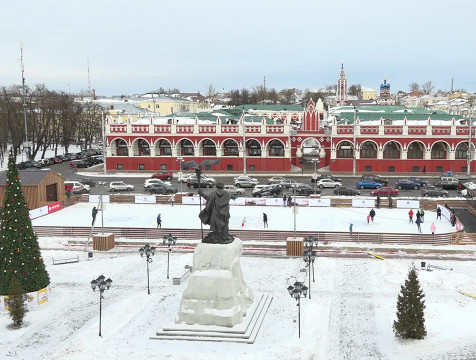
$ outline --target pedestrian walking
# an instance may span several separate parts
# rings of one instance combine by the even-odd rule
[[[377,209],[381,208],[380,207],[380,203],[381,199],[379,194],[377,194],[376,205]]]
[[[435,227],[434,221],[430,226],[430,232],[431,230],[432,234],[435,234],[436,230],[436,225]]]
[[[416,213],[416,217],[417,221],[419,218],[421,221],[421,215],[419,211],[417,211]]]
[[[72,170],[73,173],[77,172],[77,167],[76,163],[72,162],[71,164]]]
[[[175,200],[175,194],[172,194],[170,198],[169,197],[169,201],[170,201],[172,206],[174,206]]]
[[[456,222],[456,215],[454,211],[452,211],[451,216],[451,225],[454,226],[455,226]]]
[[[263,212],[263,222],[264,228],[268,227],[268,219],[267,214]]]
[[[369,224],[370,220],[370,214],[368,214],[367,217],[367,221]]]
[[[420,233],[422,232],[421,229],[421,222],[422,224],[421,218],[417,218],[415,222],[417,225],[418,229]]]
[[[246,222],[246,217],[244,217],[242,221],[242,225],[240,226],[244,227]]]
[[[284,195],[283,198],[283,207],[286,207],[287,201],[286,195]]]
[[[437,213],[437,220],[440,219],[441,221],[441,208],[439,207],[438,206],[436,211]]]
[[[288,208],[289,207],[291,207],[292,203],[292,198],[290,194],[287,199]]]
[[[370,213],[369,214],[372,222],[374,223],[374,219],[375,215],[376,214],[374,209],[371,209]]]
[[[414,213],[412,209],[411,209],[408,214],[409,216],[409,223],[413,223],[413,217]]]
[[[349,229],[351,236],[352,234],[353,228],[353,224],[352,223],[349,225]]]
[[[162,223],[161,214],[158,214],[157,219],[157,228],[161,227],[159,228],[161,228]]]
[[[97,213],[98,213],[98,209],[94,206],[92,210],[92,225],[94,225]]]
[[[420,209],[420,214],[422,216],[420,216],[423,224],[424,221],[424,216],[425,212],[424,212],[423,208]]]
[[[389,209],[392,209],[393,205],[393,200],[391,196],[390,195],[388,199]]]

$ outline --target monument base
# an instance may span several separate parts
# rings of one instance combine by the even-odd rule
[[[190,277],[188,285],[183,294],[176,322],[189,324],[212,325],[227,327],[232,327],[240,323],[246,315],[248,309],[254,301],[252,290],[244,281],[239,260],[242,250],[242,241],[237,238],[230,244],[214,244],[200,243],[194,251],[193,264],[193,272]]]

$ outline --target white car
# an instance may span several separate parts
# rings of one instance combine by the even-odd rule
[[[86,185],[76,181],[66,181],[64,182],[65,188],[71,188],[71,190],[70,191],[74,193],[86,193],[90,191],[90,186],[88,185]]]
[[[256,178],[252,178],[246,175],[240,175],[242,176],[235,177],[234,180],[234,185],[237,187],[250,187],[252,188],[259,184],[259,182]]]
[[[200,179],[201,182],[211,181],[214,184],[216,184],[216,182],[215,178],[207,176],[208,175],[201,174]],[[197,181],[197,175],[195,174],[190,174],[187,178],[186,182],[189,184],[189,182]]]
[[[280,183],[285,181],[286,179],[283,177],[279,176],[275,176],[268,179],[268,184],[280,184]]]
[[[331,179],[321,179],[316,182],[316,186],[322,189],[323,188],[336,188],[342,186],[342,183],[340,182],[335,181]]]
[[[245,193],[245,189],[239,188],[233,185],[224,185],[224,190],[232,194],[232,195],[239,196],[243,196]]]
[[[254,194],[262,190],[262,189],[270,187],[271,185],[267,184],[269,185],[255,185],[257,186],[253,187],[252,194]]]
[[[155,184],[167,184],[165,185],[171,186],[171,182],[167,181],[163,181],[159,179],[151,178],[153,179],[146,179],[143,186],[145,188],[149,188],[150,185]]]
[[[134,189],[134,185],[127,184],[122,181],[114,181],[109,183],[109,190],[110,192],[123,191],[131,191]]]

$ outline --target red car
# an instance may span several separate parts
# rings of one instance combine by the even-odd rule
[[[396,196],[400,193],[399,192],[397,189],[390,187],[381,187],[381,188],[374,190],[371,193],[371,195],[376,196],[378,195],[388,197],[389,195]]]
[[[172,172],[168,171],[163,171],[152,175],[151,178],[154,178],[164,180],[170,180],[174,177],[173,176]]]

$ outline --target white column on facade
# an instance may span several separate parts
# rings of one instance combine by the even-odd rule
[[[401,151],[401,155],[400,159],[403,160],[407,160],[408,150],[407,152],[408,148],[407,150],[403,150]]]
[[[431,160],[431,150],[429,151],[424,151],[424,160]]]
[[[426,134],[426,136],[432,136],[432,127],[431,125],[427,125]]]
[[[379,125],[378,134],[379,136],[383,136],[384,135],[384,131],[385,127],[384,125]]]
[[[200,155],[200,144],[199,144],[195,147],[194,148],[194,157],[199,157]]]
[[[335,150],[331,150],[330,159],[333,160],[337,159],[337,151]]]
[[[383,149],[378,149],[377,152],[377,159],[383,159],[383,151],[384,153]]]
[[[265,148],[261,148],[261,156],[262,158],[266,158],[267,156],[267,149]]]
[[[455,160],[455,152],[454,150],[450,150],[448,156],[449,154],[448,159],[449,160]]]
[[[151,143],[150,148],[150,155],[151,157],[155,157],[156,153],[156,149],[153,143],[152,145]]]
[[[403,125],[402,128],[402,134],[403,136],[407,136],[408,134],[408,125]]]
[[[133,149],[133,145],[129,146],[128,147],[128,157],[132,157],[134,156]]]

